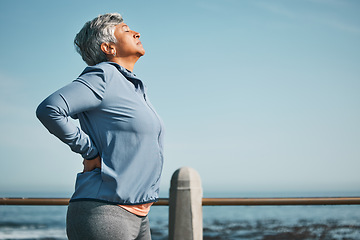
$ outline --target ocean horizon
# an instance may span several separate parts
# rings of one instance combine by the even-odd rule
[[[360,205],[323,205],[318,206],[203,206],[203,224],[204,240],[233,240],[237,239],[260,240],[289,240],[293,239],[310,240],[320,239],[327,240],[356,240],[360,239]],[[65,220],[67,206],[10,206],[2,205],[0,209],[0,240],[62,240],[66,239]],[[265,192],[267,193],[206,192],[203,197],[323,197],[329,197],[360,196],[355,192],[345,192],[309,193],[291,192],[275,193]],[[164,240],[168,238],[168,206],[153,206],[149,214],[152,236],[152,240]],[[22,193],[1,193],[0,197],[69,197],[68,193]],[[163,194],[163,198],[169,197]]]

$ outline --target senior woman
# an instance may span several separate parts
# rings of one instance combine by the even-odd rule
[[[71,83],[52,94],[39,105],[36,112],[39,119],[48,130],[83,158],[84,171],[77,175],[74,193],[71,198],[67,215],[67,234],[69,239],[151,239],[149,223],[147,215],[152,204],[158,199],[160,178],[163,164],[163,129],[161,120],[148,100],[143,83],[133,72],[134,65],[140,57],[144,55],[145,51],[139,39],[141,34],[132,30],[124,22],[119,13],[101,15],[91,21],[87,22],[76,36],[74,41],[76,49],[89,66]],[[80,119],[80,128],[69,121],[69,117]]]

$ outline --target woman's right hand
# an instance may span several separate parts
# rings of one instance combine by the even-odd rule
[[[93,170],[97,168],[101,168],[101,160],[100,156],[98,156],[94,159],[89,160],[85,159],[84,158],[83,163],[84,167],[83,172],[88,172]]]

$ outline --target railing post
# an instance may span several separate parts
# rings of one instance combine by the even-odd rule
[[[202,240],[203,236],[202,200],[202,189],[200,176],[193,168],[184,167],[175,171],[171,179],[169,206],[169,240]]]

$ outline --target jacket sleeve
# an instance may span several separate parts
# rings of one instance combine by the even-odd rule
[[[37,117],[50,133],[54,135],[70,147],[72,151],[81,154],[84,159],[92,159],[99,155],[98,151],[96,147],[89,136],[78,127],[69,121],[69,117],[82,112],[88,111],[97,107],[101,104],[102,99],[104,95],[106,86],[104,73],[101,69],[92,67],[87,67],[80,77],[68,85],[55,92],[45,99],[38,107],[36,111]]]

